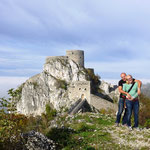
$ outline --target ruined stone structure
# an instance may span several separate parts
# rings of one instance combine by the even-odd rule
[[[74,61],[80,66],[78,67],[84,67],[84,51],[82,50],[67,50],[66,52],[66,56],[67,56]]]
[[[20,99],[18,100],[17,107],[17,111],[20,113],[27,115],[41,115],[44,111],[45,113],[45,106],[46,104],[50,104],[51,106],[57,110],[68,107],[68,108],[74,103],[78,100],[81,99],[87,100],[88,103],[93,105],[95,108],[100,109],[101,107],[105,107],[102,103],[102,99],[105,101],[105,99],[96,97],[92,96],[91,91],[91,85],[89,80],[90,78],[89,72],[93,74],[94,74],[94,69],[92,68],[85,68],[84,65],[84,51],[80,50],[69,50],[67,51],[66,52],[66,56],[48,56],[44,65],[43,68],[42,72],[32,77],[31,77],[24,83],[18,87],[20,90]],[[105,83],[101,82],[102,83],[101,87],[104,92],[104,94],[110,92],[110,86],[105,86]],[[112,104],[108,105],[108,103],[107,102],[106,106],[112,108]]]
[[[90,81],[75,81],[71,83],[68,89],[69,95],[69,99],[76,100],[77,100],[82,97],[82,98],[84,97],[90,104],[90,98],[91,88]],[[46,59],[46,63],[50,63],[48,62],[55,59],[62,61],[60,60],[65,60],[70,59],[74,61],[79,67],[84,68],[84,51],[82,50],[67,50],[66,52],[66,56],[48,56]],[[88,68],[88,70],[91,70],[94,74],[94,69],[92,68]]]
[[[81,98],[82,99],[86,99],[90,105],[90,96],[91,90],[90,81],[75,81],[77,82],[72,82],[68,90],[69,94],[69,98],[72,99],[73,99],[77,100]]]
[[[66,52],[66,56],[48,56],[46,59],[46,63],[47,63],[52,59],[57,59],[55,58],[60,59],[69,59],[73,60],[76,64],[78,64],[79,67],[84,67],[84,51],[82,50],[67,50]]]

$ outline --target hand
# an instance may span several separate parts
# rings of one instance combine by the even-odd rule
[[[131,95],[127,93],[128,100],[129,99],[131,98]]]
[[[135,98],[130,97],[132,98],[129,98],[127,99],[131,101]]]

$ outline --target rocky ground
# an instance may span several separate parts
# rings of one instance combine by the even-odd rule
[[[150,145],[150,129],[142,128],[140,128],[140,131],[138,131],[135,129],[134,128],[131,132],[127,127],[117,127],[113,126],[112,128],[108,128],[106,129],[112,136],[116,142],[117,143],[121,145],[128,146],[132,148],[133,149],[149,149]]]
[[[141,126],[140,131],[133,130],[131,131],[126,127],[122,126],[116,127],[114,121],[115,123],[115,117],[114,117],[110,115],[97,113],[88,113],[80,114],[80,113],[73,116],[63,114],[65,115],[60,116],[51,122],[51,129],[47,136],[56,142],[60,144],[60,149],[94,149],[98,150],[101,149],[112,150],[112,149],[116,150],[117,149],[124,149],[124,150],[128,149],[139,150],[143,149],[144,150],[148,150],[150,146],[150,129],[142,128]],[[55,131],[59,136],[53,136],[54,129]],[[66,138],[66,140],[63,139]]]

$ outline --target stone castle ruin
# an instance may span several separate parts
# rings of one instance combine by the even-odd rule
[[[84,51],[80,50],[74,50],[70,51],[72,50],[68,51],[70,50],[66,51],[66,56],[76,62],[79,66],[80,67],[84,67]]]
[[[45,112],[45,104],[49,104],[57,110],[64,108],[68,108],[78,100],[81,99],[86,99],[88,103],[98,109],[104,108],[112,108],[115,106],[103,97],[98,96],[91,93],[91,81],[89,73],[88,75],[89,70],[94,76],[94,69],[90,68],[85,68],[84,63],[84,50],[66,50],[66,56],[48,56],[43,67],[43,71],[40,73],[30,78],[24,83],[18,87],[20,94],[17,105],[17,112],[27,115],[41,115],[41,113]],[[110,85],[102,86],[107,84],[102,82],[101,83],[100,87],[107,87],[107,89],[101,89],[105,95],[105,91],[109,92]],[[110,97],[111,95],[113,93],[110,93]]]
[[[77,99],[82,98],[80,97],[84,95],[84,97],[90,104],[90,98],[91,88],[90,81],[74,81],[76,82],[71,82],[71,83],[68,89],[69,95],[69,99]],[[82,50],[67,50],[66,52],[66,56],[49,56],[46,58],[46,62],[49,62],[51,58],[52,59],[70,59],[74,61],[78,66],[78,67],[83,68],[84,68],[84,51]],[[88,68],[90,71],[91,69],[94,74],[94,69],[90,68]]]
[[[74,61],[74,62],[78,64],[79,67],[84,67],[84,51],[82,50],[67,50],[66,52],[66,56],[49,56],[46,58],[46,62],[49,62],[50,59],[70,59]]]
[[[78,81],[71,83],[71,84],[68,90],[69,94],[69,98],[72,99],[81,99],[79,98],[83,99],[86,99],[90,105],[90,100],[91,88],[90,81]]]

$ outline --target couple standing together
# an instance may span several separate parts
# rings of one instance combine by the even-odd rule
[[[122,125],[126,125],[128,126],[131,131],[132,129],[131,124],[131,120],[132,110],[134,114],[134,128],[139,129],[138,126],[138,121],[139,107],[139,103],[138,96],[140,95],[141,91],[141,81],[135,79],[130,75],[126,75],[126,73],[121,73],[121,79],[118,84],[118,88],[120,93],[120,96],[118,106],[118,111],[116,121],[116,125],[119,126],[120,121],[123,110],[125,110],[124,115],[122,119]]]

